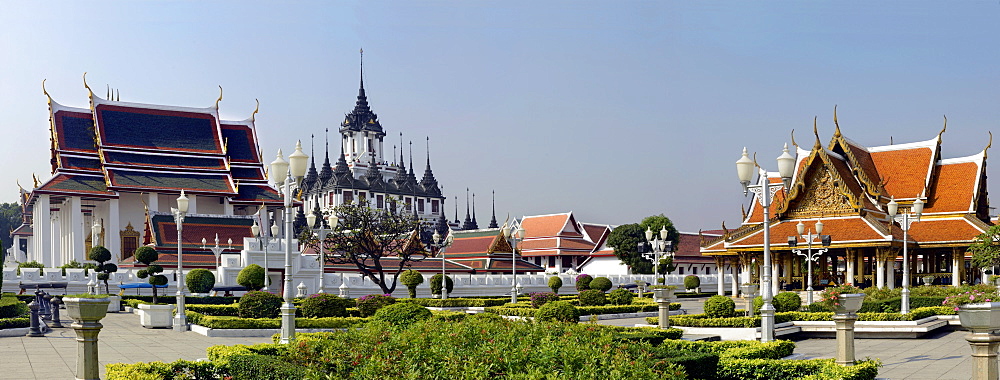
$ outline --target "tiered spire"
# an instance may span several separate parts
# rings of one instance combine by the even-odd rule
[[[488,227],[489,228],[499,228],[496,218],[495,209],[495,191],[496,190],[492,191],[492,215],[490,223]]]
[[[366,173],[365,178],[368,184],[371,189],[375,189],[384,188],[384,185],[382,175],[375,158],[375,154],[371,154],[370,157],[369,167]]]
[[[363,131],[361,130],[373,131],[384,136],[384,133],[375,113],[371,111],[367,98],[363,84],[363,49],[361,52],[361,65],[360,86],[355,108],[349,113],[341,124],[341,131],[349,130],[356,131]]]
[[[455,218],[454,223],[459,226],[460,229],[461,227],[461,220],[459,219],[458,208],[458,199],[456,195],[455,198]]]
[[[427,137],[427,161],[425,171],[421,180],[420,183],[425,193],[429,195],[436,196],[440,195],[441,191],[431,169],[430,163],[429,152],[429,137]]]
[[[329,143],[328,139],[329,133],[329,128],[326,128],[325,145],[326,145],[325,152],[325,160],[323,164],[322,168],[319,174],[319,178],[324,184],[328,182],[333,175],[333,171],[330,163],[329,152]]]
[[[464,223],[463,222],[462,229],[465,230],[469,230],[474,229],[473,224],[470,213],[469,193],[469,189],[467,187],[467,211]]]
[[[471,222],[472,226],[472,229],[479,229],[478,224],[476,219],[475,204],[475,195],[473,192],[472,197],[472,218]]]
[[[305,188],[311,188],[315,185],[319,178],[315,163],[314,136],[315,135],[311,135],[311,148],[310,157],[311,163],[305,178],[304,177]]]

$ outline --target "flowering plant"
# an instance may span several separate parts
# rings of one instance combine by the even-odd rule
[[[834,310],[842,306],[842,299],[841,294],[849,294],[864,293],[861,289],[850,284],[843,284],[845,285],[827,287],[820,295],[820,303],[829,309]]]
[[[553,301],[557,301],[561,299],[556,293],[552,292],[532,292],[534,293],[529,293],[530,297],[531,304],[533,308],[539,308],[543,305],[547,303]]]
[[[985,302],[991,302],[991,295],[977,290],[971,290],[962,293],[946,297],[942,303],[942,305],[954,308],[955,311],[958,311],[960,306],[967,304]]]

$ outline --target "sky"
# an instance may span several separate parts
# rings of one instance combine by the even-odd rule
[[[832,136],[834,105],[844,136],[868,146],[933,139],[948,116],[942,147],[943,158],[973,155],[986,147],[989,131],[1000,132],[1000,2],[737,1],[502,1],[260,1],[97,1],[5,2],[0,17],[0,156],[0,202],[17,200],[17,184],[30,188],[32,175],[49,179],[48,111],[41,81],[57,103],[88,107],[82,74],[99,97],[108,85],[118,91],[122,101],[194,107],[212,106],[223,86],[220,114],[225,119],[246,119],[260,100],[256,126],[267,163],[281,147],[287,154],[299,138],[307,146],[313,134],[320,158],[325,127],[336,131],[343,116],[353,108],[359,83],[359,49],[363,48],[366,93],[386,132],[385,151],[399,144],[399,132],[411,142],[418,175],[423,172],[429,136],[431,165],[447,197],[448,217],[454,219],[455,196],[464,219],[466,187],[476,194],[477,218],[481,227],[489,222],[491,191],[495,191],[498,219],[573,211],[580,221],[617,225],[637,222],[648,215],[665,214],[684,232],[739,225],[741,205],[746,205],[734,166],[744,145],[771,169],[794,128],[798,143],[811,147],[814,115],[824,146]],[[993,165],[988,165],[989,188],[1000,186]]]

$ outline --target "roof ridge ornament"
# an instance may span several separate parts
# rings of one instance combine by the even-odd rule
[[[991,132],[992,131],[988,131],[989,136],[989,140],[987,145],[984,149],[983,152],[984,158],[988,156],[987,155],[988,148],[989,150],[992,145],[993,136]]]
[[[93,97],[93,93],[91,89],[87,83],[86,78],[87,72],[84,72],[83,75],[83,79],[84,87],[88,90],[90,98],[91,97]]]
[[[256,106],[254,111],[252,112],[250,120],[253,122],[255,122],[255,116],[259,111],[259,99],[255,98]]]
[[[219,102],[221,102],[223,98],[223,89],[221,85],[218,85],[219,89],[219,96],[214,105],[214,107],[217,111],[219,107]]]
[[[842,136],[839,125],[837,115],[837,105],[835,105],[834,110],[833,118],[835,125],[835,130],[834,137],[838,137]]]
[[[791,131],[791,141],[794,147],[798,148],[799,147],[795,140],[794,135],[795,128],[794,130],[794,127]]]
[[[45,83],[47,79],[43,79],[42,84],[43,93],[48,99],[49,104],[53,103],[52,102],[52,98],[49,93],[48,93],[46,88]]]
[[[814,128],[815,141],[813,150],[814,149],[818,149],[822,147],[822,146],[818,132],[817,122],[818,118],[817,116],[814,116]]]
[[[944,120],[944,124],[942,130],[939,132],[938,137],[939,142],[942,138],[943,132],[944,134],[947,128],[947,119],[946,115],[943,115]]]

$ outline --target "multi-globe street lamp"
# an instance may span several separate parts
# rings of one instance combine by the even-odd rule
[[[661,255],[665,253],[672,258],[673,249],[672,246],[672,241],[668,241],[667,237],[669,233],[663,226],[657,237],[649,226],[645,232],[645,239],[652,248],[653,252],[645,252],[642,254],[645,258],[653,260],[654,274],[654,278],[659,278],[659,274],[658,270],[660,265]]]
[[[262,230],[255,219],[253,227],[251,225],[251,231],[254,237],[256,237],[263,250],[264,256],[263,260],[265,277],[262,290],[266,292],[269,291],[270,278],[268,274],[269,269],[268,262],[268,247],[271,240],[279,235],[281,229],[274,223],[271,224],[269,235],[267,229]]]
[[[432,236],[433,241],[432,246],[439,255],[440,253],[442,275],[441,282],[441,299],[448,299],[446,268],[445,253],[446,249],[452,245],[454,241],[453,231],[449,228],[443,242],[441,236],[436,230]]]
[[[923,210],[924,202],[918,197],[913,203],[909,212],[898,213],[898,204],[893,198],[887,205],[888,213],[889,217],[899,224],[904,233],[903,238],[903,272],[901,296],[901,314],[907,314],[910,310],[910,292],[909,288],[910,282],[910,278],[908,252],[908,231],[911,224],[915,221],[919,221]]]
[[[813,302],[813,279],[812,270],[813,262],[817,261],[822,254],[828,252],[831,241],[830,235],[821,235],[824,225],[821,220],[815,223],[815,236],[811,227],[806,235],[806,227],[804,223],[800,221],[796,226],[798,236],[788,236],[788,243],[794,253],[804,257],[807,262],[807,288],[806,301],[810,306]],[[795,248],[800,238],[807,243],[807,249]],[[813,251],[813,244],[818,238],[822,248]]]
[[[173,319],[173,330],[179,332],[188,331],[188,328],[185,311],[185,298],[184,293],[185,283],[183,273],[183,251],[182,226],[189,207],[189,201],[182,188],[180,196],[177,199],[177,208],[170,208],[174,218],[177,231],[177,282],[176,303],[177,301],[176,313]]]
[[[207,242],[206,238],[202,238],[202,249],[206,250],[210,250],[214,255],[216,259],[217,269],[221,264],[221,254],[226,248],[220,247],[218,234],[216,233],[214,241],[215,245],[212,247],[207,246]],[[228,241],[228,249],[232,249],[232,240],[231,237]]]
[[[511,299],[511,303],[516,303],[517,301],[518,289],[516,277],[517,251],[517,244],[524,239],[525,233],[525,229],[521,227],[515,228],[509,225],[505,225],[502,230],[504,237],[510,242],[512,250],[512,278]]]
[[[767,171],[759,166],[756,162],[748,157],[747,150],[745,147],[740,158],[736,163],[739,180],[744,190],[744,196],[753,191],[758,202],[763,208],[763,264],[761,276],[761,283],[763,303],[761,310],[761,342],[769,342],[774,340],[775,309],[772,304],[772,283],[770,241],[770,207],[773,196],[781,187],[771,185]],[[791,178],[794,173],[795,158],[790,155],[786,143],[783,152],[777,159],[779,174],[786,190],[791,184]],[[762,185],[750,185],[753,175],[754,168],[758,169],[758,174],[763,178]]]
[[[312,212],[306,216],[307,223],[318,235],[319,255],[318,257],[320,265],[320,275],[317,293],[324,293],[325,260],[324,243],[327,235],[337,229],[339,219],[334,211],[332,209],[327,217],[327,224],[331,227],[328,229],[322,229],[322,219],[319,219],[315,212]]]
[[[293,191],[297,189],[305,174],[308,156],[302,152],[301,141],[296,143],[295,151],[289,157],[289,161],[284,160],[280,148],[275,159],[270,165],[269,177],[278,187],[284,201],[285,221],[284,241],[285,245],[283,298],[284,302],[280,308],[281,312],[281,322],[280,343],[285,344],[289,343],[295,339],[295,307],[292,302],[293,298],[291,271],[291,245],[294,232],[293,225]]]

